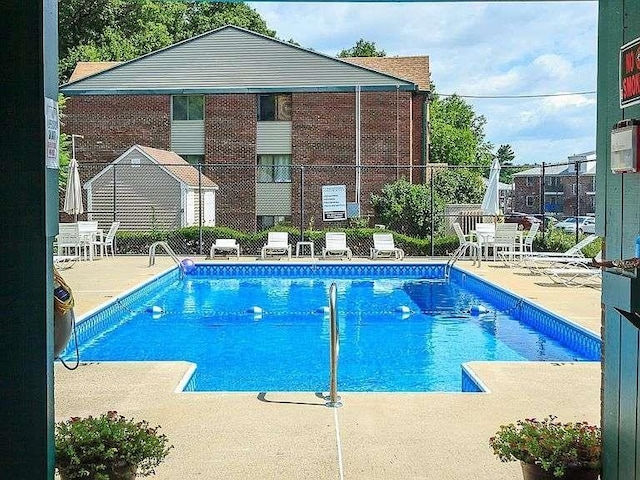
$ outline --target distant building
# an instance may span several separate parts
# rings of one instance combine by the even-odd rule
[[[554,164],[539,166],[513,174],[513,210],[525,213],[541,213],[544,205],[544,212],[560,214],[564,216],[581,215],[595,212],[596,166],[595,151],[585,153],[568,157],[568,162],[560,164]],[[540,187],[544,175],[544,190]],[[545,196],[541,202],[541,195]]]

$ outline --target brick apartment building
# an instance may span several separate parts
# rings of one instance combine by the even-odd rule
[[[595,182],[596,166],[595,151],[568,157],[568,163],[545,165],[544,170],[544,202],[541,201],[543,170],[542,166],[536,167],[513,174],[513,210],[525,213],[542,213],[542,204],[545,212],[555,213],[561,216],[575,216],[577,210],[580,215],[591,214],[595,212]]]
[[[302,199],[306,218],[314,217],[316,229],[334,225],[322,224],[321,185],[346,185],[347,199],[362,214],[371,214],[370,195],[400,177],[416,182],[418,167],[428,160],[426,151],[429,74],[428,56],[338,59],[233,26],[226,26],[127,62],[79,63],[70,81],[59,89],[67,98],[63,131],[85,136],[75,147],[79,164],[110,163],[134,144],[173,151],[192,164],[204,164],[203,172],[218,185],[216,223],[252,232],[299,216]],[[304,200],[299,196],[304,181]]]

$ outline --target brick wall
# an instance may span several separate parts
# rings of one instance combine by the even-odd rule
[[[247,231],[253,231],[256,225],[255,210],[255,181],[256,149],[257,115],[255,94],[225,94],[223,95],[206,95],[205,100],[205,164],[210,165],[226,164],[244,166],[225,168],[223,174],[210,175],[210,178],[218,184],[220,188],[216,197],[218,224]]]
[[[334,168],[329,165],[355,165],[356,144],[355,139],[355,93],[301,93],[292,95],[292,140],[293,164],[309,166],[305,170],[305,225],[313,216],[315,228],[334,228],[346,226],[347,222],[322,222],[321,185],[346,184],[348,202],[355,201],[356,168]],[[411,94],[406,92],[362,92],[361,98],[361,215],[371,215],[370,194],[379,192],[383,185],[402,177],[408,179],[410,175],[408,167],[411,154]],[[299,179],[294,177],[292,188],[293,201],[292,210],[294,220],[299,217],[299,206],[300,190]],[[420,139],[414,137],[414,152]]]
[[[76,139],[76,157],[79,163],[88,162],[110,163],[135,144],[162,149],[170,149],[170,95],[126,95],[124,96],[75,96],[67,98],[62,121],[62,131],[70,135],[75,134],[83,135],[84,139]]]

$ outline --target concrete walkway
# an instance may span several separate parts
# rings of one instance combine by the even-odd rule
[[[521,477],[519,464],[501,464],[492,454],[487,441],[500,425],[526,417],[542,417],[552,413],[564,421],[581,420],[600,423],[600,363],[473,362],[472,369],[490,389],[490,393],[426,393],[420,394],[342,393],[343,408],[325,408],[323,399],[313,392],[175,393],[175,388],[191,366],[187,362],[104,363],[82,364],[76,371],[67,371],[56,363],[55,372],[56,419],[95,414],[110,410],[159,424],[175,446],[154,479],[362,479],[509,480]],[[557,287],[546,280],[486,262],[479,268],[462,263],[461,267],[522,295],[598,333],[600,326],[600,293],[598,289]],[[81,314],[172,265],[166,257],[157,257],[157,265],[149,268],[147,257],[120,257],[80,263],[62,272],[76,299],[76,313]]]

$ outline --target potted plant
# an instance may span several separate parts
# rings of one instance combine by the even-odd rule
[[[502,425],[496,434],[489,441],[494,453],[504,462],[520,460],[525,480],[597,480],[601,469],[601,432],[599,427],[584,422],[570,423],[560,423],[553,414],[541,420],[533,419],[518,420],[515,424]]]
[[[63,480],[83,479],[88,480],[129,480],[139,476],[148,476],[155,473],[155,469],[168,454],[173,446],[168,444],[167,436],[158,433],[159,427],[151,427],[147,421],[137,421],[125,418],[113,410],[99,416],[77,417],[56,424],[55,439],[56,466]]]

